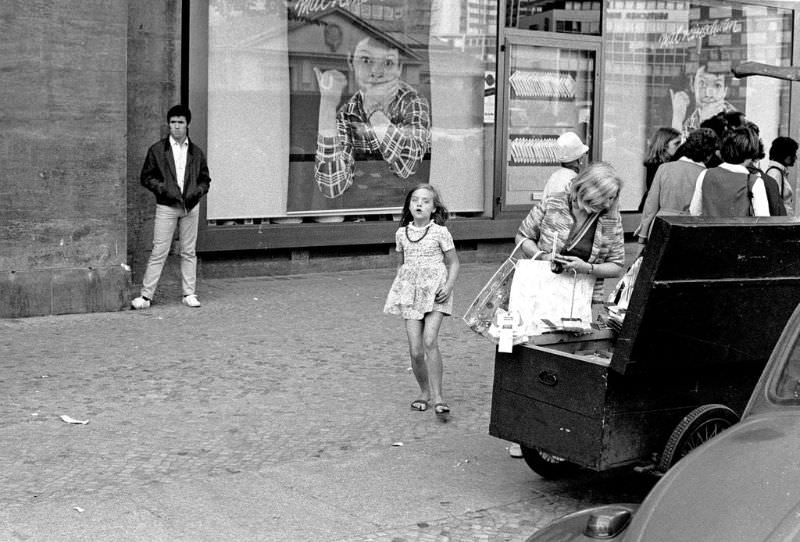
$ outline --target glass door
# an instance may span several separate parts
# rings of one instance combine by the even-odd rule
[[[524,34],[507,36],[505,42],[505,89],[501,108],[502,130],[501,207],[503,211],[528,209],[540,199],[547,179],[560,167],[557,138],[566,132],[574,132],[590,148],[588,160],[595,158],[596,111],[598,100],[597,66],[600,46],[599,41],[573,36],[563,39],[549,35],[545,38]]]

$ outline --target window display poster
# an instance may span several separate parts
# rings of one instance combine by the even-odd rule
[[[676,29],[672,32],[666,31],[659,36],[655,51],[668,51],[673,54],[672,58],[681,63],[681,68],[671,81],[666,81],[669,104],[660,111],[670,116],[659,118],[658,126],[671,126],[685,135],[700,127],[702,123],[720,113],[744,111],[746,81],[732,78],[731,69],[734,64],[747,58],[747,44],[744,17],[730,9],[723,12],[706,7],[697,7],[694,12],[696,18],[689,18],[689,25],[686,30]]]
[[[671,126],[685,134],[700,127],[704,122],[720,113],[739,112],[762,128],[762,137],[775,135],[780,129],[780,113],[781,92],[775,82],[766,82],[761,78],[739,79],[732,75],[731,69],[739,63],[748,60],[781,65],[791,63],[792,11],[764,6],[714,6],[704,3],[692,3],[685,24],[666,26],[653,45],[653,58],[663,59],[659,70],[654,72],[652,80],[656,89],[663,84],[667,89],[660,102],[663,107],[651,109],[660,112],[649,122],[653,132],[658,126]],[[672,78],[662,77],[658,74],[675,74]],[[672,65],[679,69],[670,69]]]
[[[214,182],[208,198],[207,218],[214,220],[295,216],[393,214],[401,209],[407,189],[421,182],[434,182],[452,211],[482,212],[484,203],[486,144],[484,121],[484,75],[497,69],[490,47],[463,48],[453,44],[451,25],[471,3],[466,0],[391,0],[283,1],[209,0],[208,89],[208,159]],[[496,27],[493,23],[474,31],[481,38]]]
[[[292,90],[290,102],[290,132],[291,148],[287,212],[371,210],[401,206],[406,192],[412,186],[429,180],[431,137],[431,107],[430,86],[421,79],[430,77],[427,47],[413,46],[404,32],[390,32],[393,22],[398,29],[402,20],[395,20],[395,10],[370,10],[384,22],[387,14],[389,25],[367,25],[358,13],[344,9],[326,9],[306,17],[296,25],[290,25],[288,40]]]
[[[486,71],[484,77],[484,123],[489,124],[493,124],[495,120],[496,96],[497,89],[496,78],[496,74],[492,71]]]

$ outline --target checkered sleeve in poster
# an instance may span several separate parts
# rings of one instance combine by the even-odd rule
[[[418,94],[411,87],[407,86],[402,87],[391,109],[391,123],[381,144],[381,152],[384,158],[391,166],[393,171],[401,178],[407,178],[416,172],[430,146],[430,110],[427,100]]]
[[[317,144],[315,171],[315,178],[319,189],[326,198],[335,198],[341,195],[352,185],[353,177],[354,159],[352,149],[352,145],[347,142],[349,138],[345,132],[344,136],[340,131],[339,135],[332,137],[318,135]]]

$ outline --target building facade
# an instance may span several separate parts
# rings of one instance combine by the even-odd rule
[[[153,197],[139,185],[138,175],[147,146],[166,134],[166,110],[176,102],[188,103],[194,113],[189,136],[207,150],[213,188],[203,203],[198,245],[200,277],[240,276],[394,265],[393,238],[406,191],[421,181],[436,185],[454,216],[448,224],[464,261],[494,258],[507,249],[522,217],[540,197],[546,179],[556,166],[554,143],[559,134],[574,130],[590,147],[590,159],[611,161],[626,181],[620,201],[628,230],[633,230],[644,186],[643,159],[652,133],[662,125],[688,131],[718,108],[736,109],[758,124],[766,147],[775,136],[798,137],[796,84],[764,77],[734,78],[730,69],[745,60],[789,67],[797,62],[799,48],[793,37],[798,2],[687,0],[180,0],[129,2],[110,0],[48,3],[6,2],[0,9],[6,68],[0,72],[0,155],[5,166],[0,173],[0,317],[124,309],[142,274],[152,239]],[[369,122],[363,96],[381,96],[388,124]],[[341,139],[325,131],[334,122]],[[367,73],[383,82],[370,88]]]

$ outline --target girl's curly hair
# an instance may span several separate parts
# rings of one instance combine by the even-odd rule
[[[444,226],[449,216],[449,212],[443,203],[439,193],[430,183],[421,183],[408,190],[402,211],[401,220],[401,227],[413,222],[413,216],[410,210],[410,204],[411,198],[414,192],[420,189],[424,189],[430,191],[433,195],[433,199],[434,209],[431,215],[431,219],[440,226]]]

